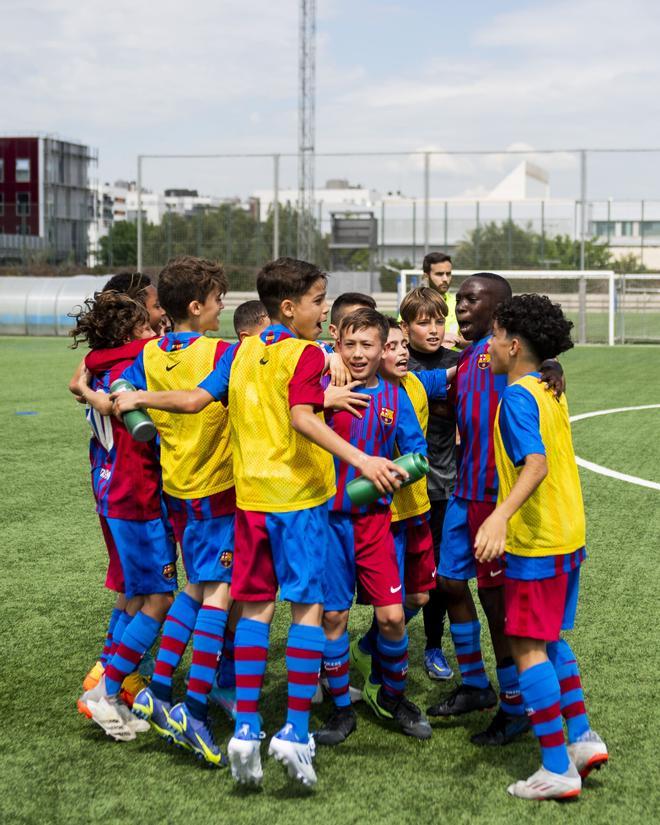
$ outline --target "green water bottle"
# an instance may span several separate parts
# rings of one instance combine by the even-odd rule
[[[382,495],[371,481],[361,476],[349,482],[346,488],[349,498],[353,504],[359,506],[371,504]],[[396,459],[394,463],[409,473],[408,478],[402,483],[402,487],[414,483],[428,474],[430,467],[426,457],[418,453],[409,453]]]
[[[122,422],[130,434],[136,441],[145,442],[152,440],[157,434],[156,428],[150,417],[144,410],[137,409],[122,414]],[[116,380],[111,384],[110,389],[111,393],[131,391],[135,391],[135,387],[129,382],[121,378]]]

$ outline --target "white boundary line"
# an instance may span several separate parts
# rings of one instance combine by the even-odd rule
[[[616,471],[588,461],[576,456],[576,463],[580,466],[596,473],[640,486],[660,491],[660,483],[650,481]],[[604,415],[626,412],[660,408],[660,404],[647,405],[618,408],[588,412],[569,417],[571,422],[575,422],[586,419]]]

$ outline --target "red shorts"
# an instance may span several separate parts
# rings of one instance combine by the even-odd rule
[[[579,583],[579,567],[573,570],[550,578],[527,580],[505,577],[504,583],[505,613],[505,635],[543,640],[549,642],[558,640],[562,629],[571,629],[574,623]]]
[[[427,513],[419,517],[409,518],[392,524],[392,528],[400,574],[403,580],[406,594],[425,592],[435,589],[436,585],[436,569],[433,539]]]
[[[438,575],[451,579],[466,580],[476,577],[479,590],[503,586],[504,582],[504,560],[501,558],[486,562],[477,561],[474,556],[474,543],[478,529],[495,508],[497,504],[489,502],[470,501],[454,496],[449,501],[446,510],[441,543]]]
[[[330,538],[324,584],[324,607],[326,611],[349,610],[357,587],[358,603],[380,606],[403,603],[403,587],[400,577],[393,537],[391,531],[391,514],[389,509],[382,508],[365,514],[353,514],[338,512],[330,512]]]
[[[109,560],[105,583],[105,587],[117,593],[124,593],[125,589],[123,572],[117,548],[109,526],[104,516],[99,515],[100,524],[108,553]]]

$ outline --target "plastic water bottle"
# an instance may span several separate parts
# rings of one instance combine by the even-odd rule
[[[136,441],[145,442],[152,440],[157,435],[157,430],[151,418],[144,410],[137,409],[124,413],[121,418],[124,425],[130,434]],[[111,393],[116,393],[130,391],[135,391],[135,387],[129,382],[121,378],[116,380],[111,384],[110,389]]]
[[[346,487],[346,491],[352,503],[357,506],[368,505],[379,499],[382,495],[371,481],[361,476],[351,481]],[[430,467],[426,457],[418,453],[409,453],[396,459],[394,463],[409,473],[408,477],[400,486],[407,486],[424,477],[429,471]]]

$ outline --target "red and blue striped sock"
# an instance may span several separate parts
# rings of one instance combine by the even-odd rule
[[[500,691],[499,696],[501,709],[508,714],[514,716],[525,716],[525,710],[519,684],[518,671],[511,658],[504,667],[497,667],[497,675]]]
[[[224,641],[220,666],[220,670],[217,681],[220,688],[235,688],[236,680],[234,652],[235,642],[235,632],[228,627],[225,630]]]
[[[519,677],[520,686],[525,706],[541,748],[542,764],[548,770],[555,773],[565,773],[569,767],[569,758],[565,740],[560,705],[560,693],[559,682],[553,666],[550,661],[545,661],[522,672]]]
[[[156,658],[150,689],[159,700],[166,702],[172,702],[172,679],[174,671],[179,664],[192,633],[201,604],[184,592],[180,592],[175,599],[168,613],[164,623],[160,646]]]
[[[337,707],[348,707],[351,703],[349,688],[349,640],[348,633],[344,632],[338,639],[332,640],[326,639],[323,654],[323,663],[326,675],[328,679],[329,690]]]
[[[311,700],[315,692],[318,682],[322,656],[327,641],[322,627],[297,624],[292,624],[289,630],[286,652],[286,659],[288,683],[288,701],[287,724],[291,724],[299,740],[303,742],[308,741]]]
[[[99,658],[104,668],[113,652],[113,632],[117,622],[124,612],[120,609],[115,607],[112,611],[109,621],[103,648]]]
[[[384,691],[391,696],[396,697],[402,696],[406,689],[408,666],[408,636],[405,632],[403,638],[397,641],[386,640],[380,633],[377,640],[377,654],[380,666],[380,672],[382,679],[382,686]]]
[[[561,696],[560,701],[561,711],[567,725],[569,743],[573,743],[582,735],[590,730],[590,726],[584,701],[584,697],[580,675],[575,655],[569,645],[564,639],[547,644],[547,653],[556,673],[559,683]]]
[[[153,644],[160,630],[161,623],[140,611],[136,615],[123,633],[121,641],[117,650],[108,663],[105,670],[105,684],[107,695],[112,696],[118,694],[125,677],[136,670],[144,654]]]
[[[467,686],[478,688],[487,688],[489,684],[485,669],[481,651],[480,640],[481,625],[478,619],[470,622],[458,623],[450,623],[450,629],[463,684]]]
[[[112,657],[117,650],[124,632],[134,617],[130,615],[123,609],[117,619],[113,628],[112,641],[108,652],[106,664]]]
[[[228,615],[226,610],[208,605],[202,605],[198,613],[193,633],[193,646],[192,661],[186,695],[185,703],[192,716],[199,720],[206,720],[208,712],[208,695],[211,691],[223,645],[223,637]]]
[[[238,736],[243,726],[247,725],[251,732],[256,734],[260,732],[260,722],[258,706],[264,679],[268,653],[270,624],[245,618],[241,618],[237,625],[235,637],[236,697],[236,708],[235,731]]]

